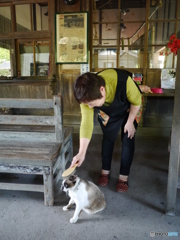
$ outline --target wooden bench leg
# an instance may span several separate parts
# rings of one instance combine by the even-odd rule
[[[44,169],[43,177],[44,183],[44,204],[47,206],[53,206],[54,202],[54,193],[53,176],[53,171],[50,167],[47,171],[47,169],[48,168]]]

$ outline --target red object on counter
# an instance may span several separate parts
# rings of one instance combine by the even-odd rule
[[[162,94],[163,92],[162,88],[151,88],[151,91],[154,93],[158,94]]]

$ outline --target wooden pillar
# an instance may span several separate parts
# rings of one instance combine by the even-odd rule
[[[149,68],[149,65],[147,64],[148,52],[148,39],[149,25],[148,20],[149,22],[150,8],[150,0],[147,0],[146,3],[146,17],[145,32],[144,47],[144,57],[143,62],[144,60],[143,69],[143,84],[146,85],[147,79],[147,68]]]
[[[175,91],[174,104],[173,117],[172,126],[171,141],[171,145],[169,163],[168,179],[167,190],[166,212],[167,215],[175,216],[176,206],[177,191],[178,185],[179,163],[180,147],[180,113],[179,109],[180,97],[180,71],[178,70],[180,67],[180,50],[179,48],[178,53],[176,76]]]

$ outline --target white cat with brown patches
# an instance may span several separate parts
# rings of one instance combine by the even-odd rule
[[[69,210],[72,205],[75,204],[76,206],[75,210],[74,215],[70,220],[71,223],[76,223],[78,219],[79,215],[82,210],[89,214],[93,214],[98,212],[104,209],[106,205],[104,195],[100,190],[94,183],[80,179],[78,176],[72,175],[69,178],[65,179],[62,183],[61,189],[65,192],[67,192],[70,198],[68,205],[63,207],[64,212],[65,211]]]

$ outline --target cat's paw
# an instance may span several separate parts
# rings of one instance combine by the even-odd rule
[[[64,206],[63,209],[63,211],[68,211],[70,209],[66,206]]]
[[[70,221],[70,223],[76,223],[78,219],[74,218],[71,218]]]

